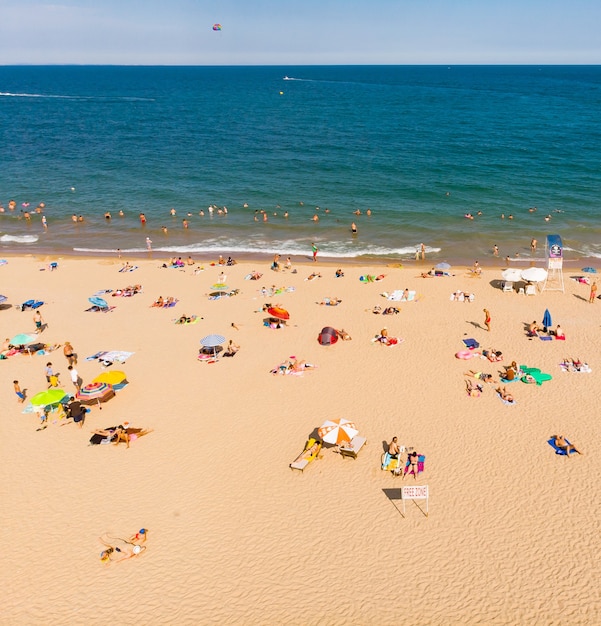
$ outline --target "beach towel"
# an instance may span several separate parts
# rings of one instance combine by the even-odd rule
[[[172,302],[171,302],[163,304],[162,308],[171,308],[175,306],[178,302],[178,300],[176,299]]]
[[[511,402],[507,400],[502,398],[501,394],[498,393],[496,394],[502,402],[506,405],[512,406],[516,404],[516,401]]]
[[[406,298],[403,297],[404,290],[395,290],[390,293],[385,295],[384,296],[384,292],[382,295],[391,301],[398,301],[409,302],[416,301],[416,291],[408,291],[408,297]]]
[[[196,324],[199,320],[200,319],[205,319],[197,316],[198,315],[192,315],[194,316],[190,316],[190,321],[180,322],[179,319],[180,318],[171,320],[177,325],[189,325]]]
[[[384,457],[381,468],[386,471],[392,471],[398,468],[399,461],[399,457],[394,457],[387,452],[384,455]]]
[[[467,348],[471,350],[480,347],[480,345],[476,340],[472,338],[467,338],[469,339],[463,339],[463,342]]]
[[[131,272],[139,268],[137,267],[139,266],[135,266],[131,267],[124,267],[118,270],[120,272]]]
[[[85,309],[85,312],[111,312],[116,308],[115,306],[103,307],[99,307],[95,305],[93,305],[93,306],[87,309]]]
[[[114,362],[120,363],[124,363],[128,358],[135,354],[134,352],[120,351],[115,351],[104,352],[101,359],[98,359],[106,364],[107,363],[111,364]]]
[[[539,335],[539,339],[543,341],[550,341],[554,338],[552,336],[546,335]]]
[[[521,378],[522,382],[527,383],[531,383],[530,377],[535,382],[537,386],[541,386],[546,381],[552,380],[552,375],[548,374],[539,371],[537,372],[532,372],[526,373],[526,375]]]
[[[578,367],[576,367],[571,364],[563,363],[558,364],[562,370],[562,371],[572,373],[590,373],[593,371],[588,364],[584,363]]]
[[[568,456],[567,455],[566,451],[559,448],[555,445],[555,442],[553,437],[546,442],[556,451],[554,452],[558,455]],[[576,453],[576,450],[572,449],[571,448],[570,453],[571,454]],[[571,441],[570,443],[569,440],[565,439],[566,443],[570,445],[571,445]]]

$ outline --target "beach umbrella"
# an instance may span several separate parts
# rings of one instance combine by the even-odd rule
[[[6,301],[8,299],[7,296],[3,295],[0,295],[0,303],[2,303]]]
[[[543,268],[535,267],[531,267],[521,272],[521,278],[528,282],[541,282],[547,278],[547,271]]]
[[[552,326],[552,320],[551,315],[548,309],[546,309],[544,313],[543,319],[542,321],[543,327],[548,328]]]
[[[359,432],[356,428],[354,423],[344,418],[340,418],[333,420],[326,420],[322,426],[318,430],[318,435],[325,443],[338,444],[345,442],[350,442],[353,438]]]
[[[108,308],[108,303],[104,299],[97,296],[93,296],[88,298],[89,302],[90,302],[95,306],[99,307],[100,308]]]
[[[269,307],[266,311],[273,317],[282,320],[289,320],[290,316],[287,310],[277,306],[275,307]]]
[[[445,262],[439,262],[435,267],[435,269],[448,270],[452,267],[451,266],[449,263]]]
[[[225,337],[221,335],[215,334],[211,334],[206,336],[200,340],[201,345],[206,348],[213,348],[213,354],[214,358],[218,357],[216,348],[225,342]]]
[[[104,382],[93,382],[86,385],[76,394],[77,399],[81,401],[84,404],[93,404],[95,401],[101,409],[100,403],[113,397],[115,394],[113,387],[109,384]]]
[[[522,280],[522,270],[518,268],[508,268],[503,270],[501,274],[503,280],[510,282],[516,282]]]
[[[111,370],[102,373],[92,380],[93,383],[106,383],[112,386],[121,385],[126,382],[126,375],[123,371],[115,370]]]
[[[67,395],[65,391],[60,389],[49,389],[38,393],[31,398],[31,402],[32,406],[46,406],[59,403],[63,398]]]
[[[37,340],[38,336],[34,334],[21,333],[16,335],[11,339],[9,343],[16,346],[29,344]]]

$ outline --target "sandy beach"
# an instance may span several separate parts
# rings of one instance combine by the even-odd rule
[[[30,298],[44,301],[42,342],[62,345],[47,355],[13,355],[2,361],[2,505],[0,519],[2,552],[3,624],[174,625],[220,624],[382,624],[409,618],[414,624],[599,624],[601,620],[599,515],[601,508],[597,478],[601,472],[598,435],[600,302],[588,303],[589,287],[570,279],[578,271],[565,270],[565,293],[550,291],[530,296],[502,292],[499,268],[484,268],[480,278],[471,278],[464,267],[452,267],[449,277],[421,278],[414,267],[341,265],[345,277],[335,278],[336,265],[293,258],[293,271],[270,271],[271,257],[220,268],[206,258],[181,269],[161,268],[167,258],[135,259],[136,271],[118,272],[124,259],[11,257],[0,269],[0,292],[8,297],[0,312],[2,339],[34,331],[33,311],[16,308]],[[45,365],[50,360],[65,392],[73,392],[62,344],[70,340],[78,356],[77,369],[85,385],[104,371],[124,370],[130,383],[101,406],[92,406],[82,428],[51,413],[45,429],[35,413],[21,413],[33,395],[46,389]],[[288,467],[326,419],[349,418],[368,443],[353,460],[326,446],[302,474]],[[495,379],[513,360],[553,376],[541,385],[516,382],[506,387],[516,397],[513,405],[504,404],[490,383],[477,398],[466,394],[467,370],[490,372]],[[381,469],[381,457],[392,437],[426,457],[423,473],[403,479]],[[148,528],[145,552],[122,562],[100,560],[101,536],[128,537]],[[130,444],[88,446],[92,430],[124,423],[154,431]],[[201,338],[216,333],[241,346],[235,357],[211,363],[197,361]],[[566,341],[527,338],[524,325],[542,319],[546,307],[566,334]],[[127,298],[101,294],[114,309],[109,312],[85,312],[94,293],[140,284],[143,292]],[[470,337],[484,349],[502,350],[503,362],[455,358]],[[285,328],[264,327],[265,303],[282,305],[291,314]],[[428,517],[424,501],[401,503],[398,492],[404,484],[429,485]],[[317,366],[301,375],[273,375],[270,370],[293,357]],[[322,347],[316,338],[325,325],[346,330],[353,339]],[[555,434],[563,434],[584,453],[558,456],[547,441]],[[105,367],[91,355],[114,350],[134,353],[123,363]],[[208,299],[222,271],[237,296]],[[563,372],[559,365],[567,357],[588,362],[591,373]],[[407,289],[416,293],[412,302],[390,301],[380,294]],[[401,341],[391,347],[372,341],[383,328]],[[472,303],[449,300],[457,289],[475,294]],[[159,296],[178,299],[174,308],[151,307]],[[398,307],[398,315],[373,314],[373,307]],[[13,379],[27,392],[22,405],[13,392]],[[199,316],[196,324],[176,325],[180,315]],[[334,296],[342,300],[338,307],[317,304]],[[483,308],[491,312],[491,331],[485,331]],[[263,274],[261,280],[244,280],[253,269]],[[364,275],[385,276],[379,282],[362,282]],[[322,278],[306,280],[315,270]]]

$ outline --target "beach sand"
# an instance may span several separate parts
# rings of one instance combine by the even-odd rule
[[[298,273],[269,271],[270,260],[246,262],[224,268],[228,287],[240,289],[239,295],[210,301],[207,297],[221,270],[204,262],[205,272],[159,268],[164,259],[136,260],[137,271],[120,274],[118,259],[61,258],[56,272],[47,270],[49,259],[14,257],[0,269],[2,290],[12,307],[0,310],[2,338],[33,330],[32,312],[15,308],[30,297],[43,300],[42,314],[49,327],[40,336],[47,343],[71,342],[79,356],[78,370],[85,384],[104,371],[98,361],[84,358],[105,349],[134,352],[124,364],[106,368],[126,371],[129,384],[100,408],[93,406],[82,429],[51,417],[46,429],[16,401],[12,381],[17,378],[29,397],[46,388],[44,365],[51,360],[65,390],[73,390],[62,348],[45,356],[16,355],[2,361],[1,513],[3,624],[249,624],[380,624],[408,619],[415,624],[600,624],[599,477],[601,470],[598,438],[600,303],[588,304],[589,288],[566,277],[565,292],[546,292],[530,297],[500,291],[498,269],[486,269],[478,280],[457,267],[448,278],[418,278],[415,268],[346,265],[344,278],[334,278],[334,264],[293,263]],[[509,386],[518,402],[505,406],[489,384],[478,399],[466,395],[464,373],[470,369],[498,374],[501,364],[454,358],[468,336],[504,353],[503,365],[515,360],[553,375],[542,387],[518,382]],[[325,419],[350,418],[368,442],[355,461],[327,449],[302,474],[288,468]],[[420,479],[395,477],[379,467],[386,442],[395,436],[427,457]],[[148,529],[147,551],[125,562],[100,563],[100,535],[129,536],[143,527]],[[125,422],[154,432],[126,446],[87,446],[91,430]],[[215,332],[242,346],[236,357],[209,364],[197,360],[200,339]],[[526,338],[523,324],[541,320],[546,307],[568,335],[565,342]],[[87,298],[99,290],[120,288],[139,282],[144,292],[129,298],[104,296],[115,309],[109,313],[89,313]],[[318,366],[300,376],[273,376],[269,370],[292,355]],[[291,314],[286,328],[275,330],[263,326],[265,302],[282,304]],[[398,492],[403,484],[429,485],[429,516],[424,501],[407,501],[404,515]],[[323,326],[344,328],[353,338],[324,348],[315,339]],[[556,455],[546,440],[562,433],[585,453],[568,457]],[[591,374],[563,373],[558,365],[564,357],[578,357],[591,364]],[[407,288],[417,292],[417,302],[389,302],[379,294]],[[389,348],[370,341],[383,327],[404,342]],[[179,298],[176,308],[158,310],[149,306],[159,295]],[[453,302],[448,298],[457,288],[475,293],[474,303]],[[295,290],[264,298],[258,290],[274,285]],[[172,320],[183,314],[203,317],[194,325],[177,326]],[[373,315],[374,305],[399,307],[399,315]],[[343,300],[336,308],[315,303],[335,295]],[[492,313],[491,333],[483,330],[484,307]],[[381,282],[361,283],[363,274],[387,275]],[[260,281],[243,280],[254,269],[264,273]],[[304,280],[314,270],[322,272],[320,280]]]

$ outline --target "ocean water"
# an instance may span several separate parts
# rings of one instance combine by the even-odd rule
[[[256,254],[308,255],[315,241],[322,256],[399,262],[413,257],[417,246],[424,241],[430,259],[465,260],[489,256],[496,243],[502,256],[529,258],[531,238],[539,239],[539,256],[544,254],[545,234],[561,234],[568,258],[601,257],[601,66],[377,66],[229,67],[9,66],[0,68],[0,240],[1,252],[68,254],[145,253],[148,236],[154,250],[170,254],[250,256]],[[48,229],[34,209],[43,202]],[[208,214],[210,204],[227,210]],[[354,220],[359,232],[353,237],[350,227]],[[84,222],[72,222],[72,215],[83,216]],[[139,221],[140,212],[148,218],[144,227]]]

